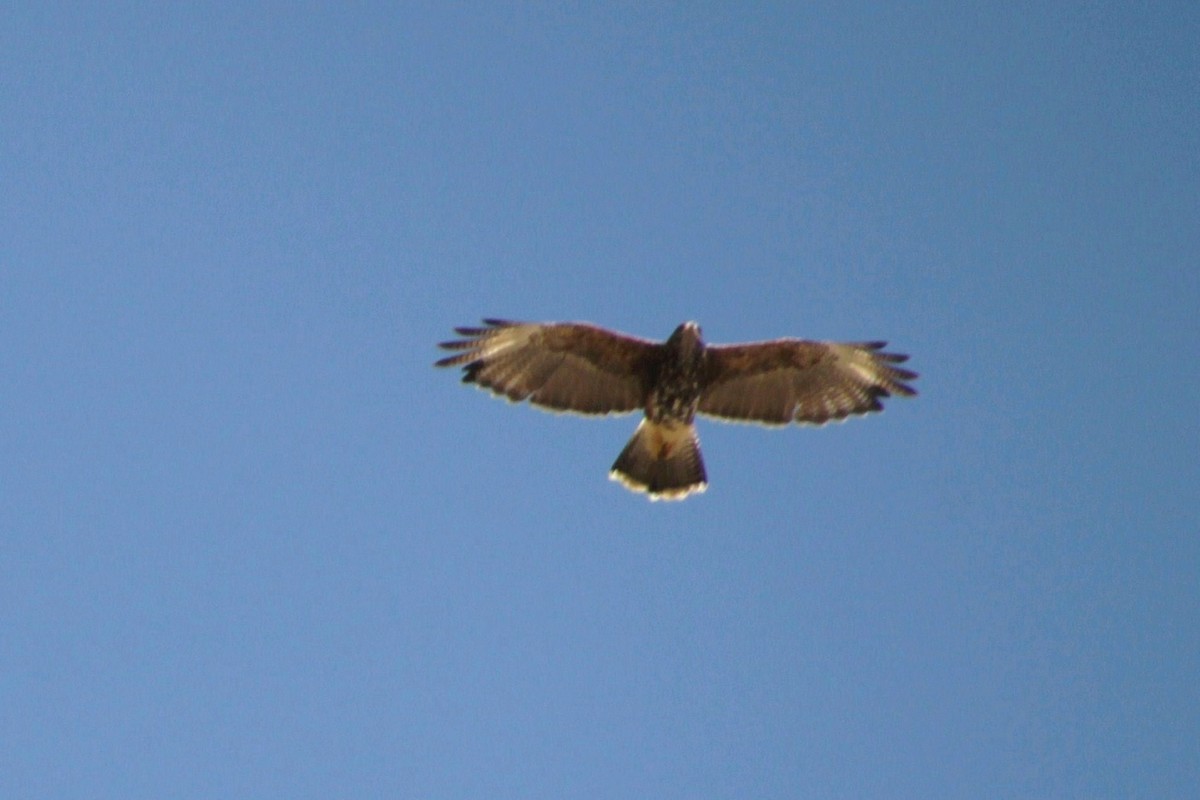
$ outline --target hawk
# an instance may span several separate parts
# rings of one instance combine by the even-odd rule
[[[628,413],[641,409],[645,416],[611,468],[610,478],[652,499],[676,500],[707,489],[707,476],[693,422],[697,413],[725,420],[779,426],[794,423],[819,425],[882,410],[881,399],[892,395],[913,396],[917,392],[909,384],[918,374],[896,366],[909,358],[905,355],[884,352],[885,342],[838,343],[785,338],[769,341],[729,345],[705,345],[696,322],[681,323],[665,342],[653,342],[583,323],[527,323],[485,318],[483,327],[455,327],[461,339],[440,343],[441,348],[457,352],[436,362],[439,367],[463,366],[463,383],[474,383],[514,402],[526,401],[552,411],[596,415]]]

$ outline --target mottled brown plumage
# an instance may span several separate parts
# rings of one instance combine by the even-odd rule
[[[475,383],[515,402],[527,401],[549,410],[591,414],[627,413],[641,408],[646,416],[610,471],[610,477],[655,499],[680,499],[707,487],[706,473],[693,423],[696,413],[726,420],[781,425],[793,422],[817,425],[883,409],[881,399],[892,395],[911,396],[917,393],[906,383],[917,378],[916,373],[898,367],[908,356],[883,352],[884,342],[840,343],[786,339],[726,346],[705,346],[696,323],[681,324],[665,343],[656,343],[580,323],[519,323],[486,318],[484,327],[456,328],[462,339],[441,343],[442,348],[459,352],[435,362],[438,367],[463,366],[463,382]]]

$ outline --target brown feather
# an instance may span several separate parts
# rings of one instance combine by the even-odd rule
[[[435,362],[440,367],[464,366],[463,382],[475,383],[515,402],[529,400],[535,405],[557,411],[570,411],[586,414],[626,413],[641,408],[663,346],[584,323],[520,323],[486,318],[486,328],[455,328],[465,338],[439,344],[445,350],[462,351]]]
[[[882,410],[880,398],[892,395],[915,395],[915,390],[903,382],[917,378],[917,374],[891,365],[905,360],[907,356],[881,352],[886,342],[840,343],[783,339],[774,341],[728,346],[708,347],[705,379],[698,407],[698,413],[727,420],[756,422],[771,425],[784,425],[792,422],[818,424]]]

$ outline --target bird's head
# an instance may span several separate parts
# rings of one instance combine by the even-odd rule
[[[697,323],[689,321],[678,326],[667,341],[668,346],[687,356],[693,355],[703,350],[702,332],[700,327]]]

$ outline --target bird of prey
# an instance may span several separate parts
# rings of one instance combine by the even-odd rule
[[[885,342],[836,343],[789,338],[732,345],[705,345],[696,322],[681,323],[664,343],[649,341],[584,323],[527,323],[485,318],[483,327],[455,327],[461,339],[440,343],[441,348],[457,352],[436,362],[439,367],[463,366],[463,383],[473,383],[515,402],[526,401],[552,411],[596,415],[628,413],[641,409],[645,416],[611,468],[610,478],[653,499],[676,500],[707,489],[707,476],[693,422],[697,413],[721,419],[777,426],[794,423],[819,425],[882,410],[881,397],[916,395],[909,384],[918,374],[898,367],[908,356],[884,352]]]

